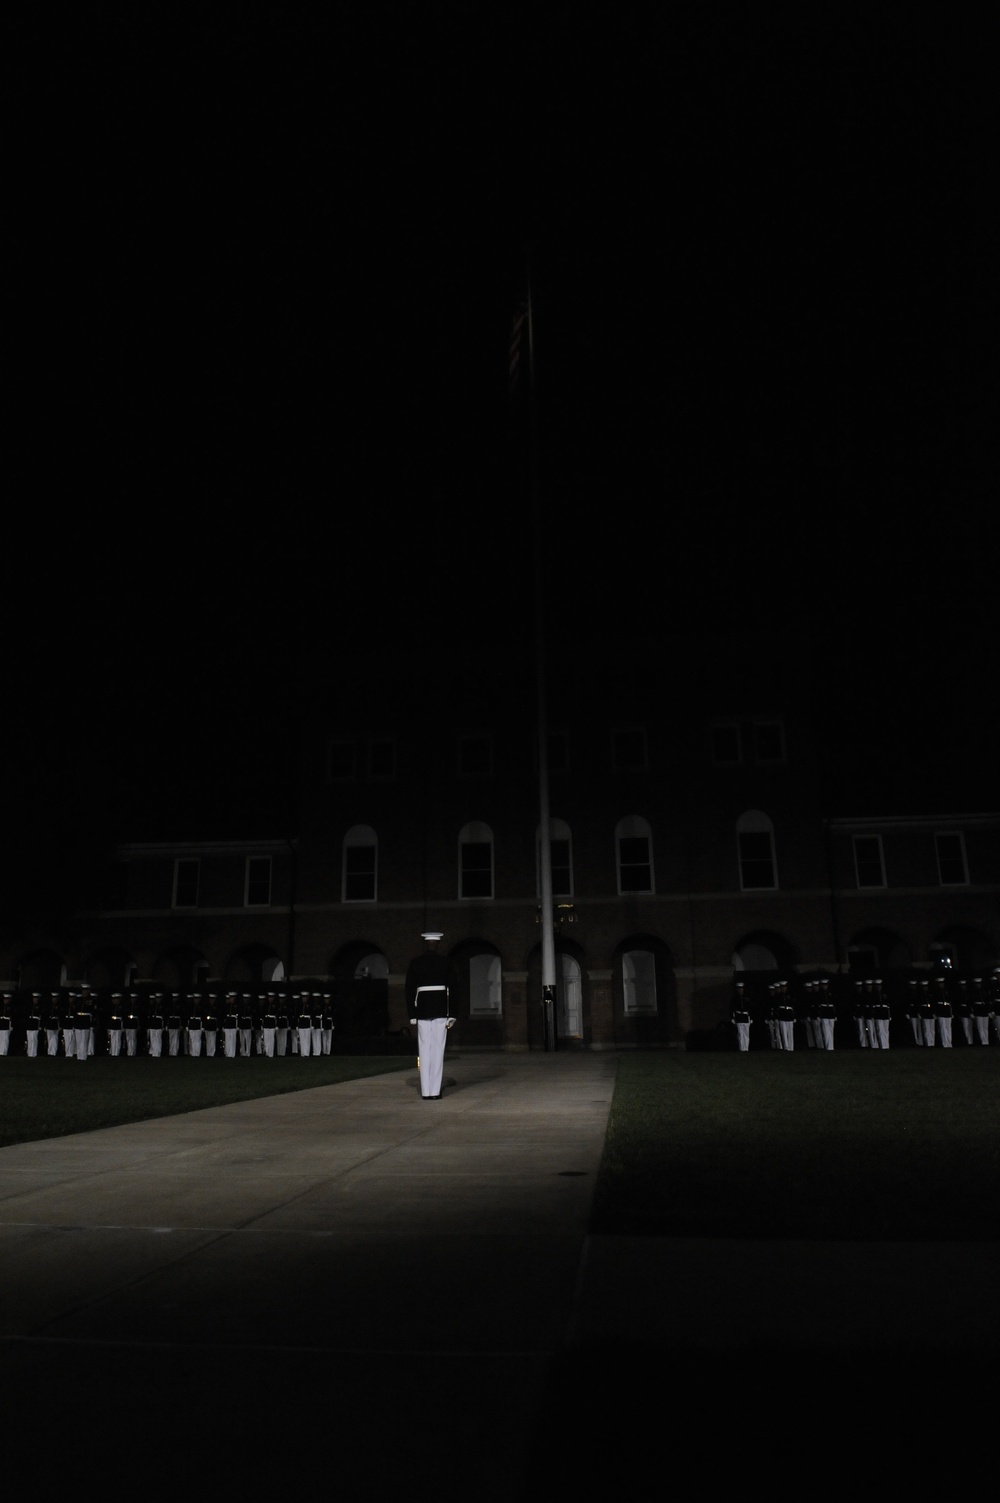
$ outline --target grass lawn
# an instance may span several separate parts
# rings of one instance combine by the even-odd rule
[[[95,1057],[83,1063],[63,1056],[30,1059],[23,1056],[0,1058],[0,1146],[103,1128],[119,1124],[170,1115],[415,1067],[415,1056],[351,1055],[228,1058],[217,1057]]]
[[[592,1230],[605,1233],[705,1237],[913,1240],[1000,1239],[1000,1048],[950,1050],[720,1053],[644,1053],[621,1055],[594,1207]]]

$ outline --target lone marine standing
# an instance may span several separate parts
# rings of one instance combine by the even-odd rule
[[[425,951],[410,962],[406,975],[405,994],[409,1019],[417,1028],[421,1095],[423,1099],[439,1099],[441,1094],[446,1033],[454,1021],[450,1012],[450,993],[455,983],[455,970],[450,960],[438,951],[443,934],[438,931],[426,931],[421,936],[425,943]]]

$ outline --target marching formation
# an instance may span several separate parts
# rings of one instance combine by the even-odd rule
[[[15,1024],[16,1009],[12,995],[5,993],[0,1011],[0,1056],[19,1051],[30,1057],[63,1055],[84,1062],[98,1053],[115,1057],[195,1055],[237,1057],[331,1054],[334,1028],[330,995],[322,993],[260,994],[239,993],[139,994],[117,992],[103,999],[85,989],[79,993],[32,993],[24,1020]]]
[[[752,1007],[749,986],[744,980],[736,980],[731,1017],[738,1051],[747,1052],[751,1044],[751,1024],[773,1049],[794,1050],[797,1038],[809,1048],[833,1050],[836,1036],[850,1047],[888,1049],[893,1041],[919,1047],[985,1046],[1000,1042],[1000,969],[985,977],[956,978],[948,971],[897,981],[893,989],[877,976],[840,982],[838,997],[829,978],[801,982],[794,994],[787,979],[768,983],[766,1001]]]

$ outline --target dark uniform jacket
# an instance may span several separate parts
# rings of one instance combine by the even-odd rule
[[[447,991],[423,992],[417,1000],[417,989],[424,986],[440,986],[454,988],[456,975],[452,962],[439,952],[427,951],[412,960],[407,969],[405,992],[408,1018],[426,1019],[448,1017],[450,1011]]]

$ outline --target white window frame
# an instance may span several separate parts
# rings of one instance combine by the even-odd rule
[[[934,840],[939,885],[945,887],[969,886],[969,875],[967,857],[963,832],[952,830],[935,831]],[[963,875],[960,881],[946,881],[942,873],[941,854],[941,848],[940,844],[941,840],[957,841],[961,860]]]

